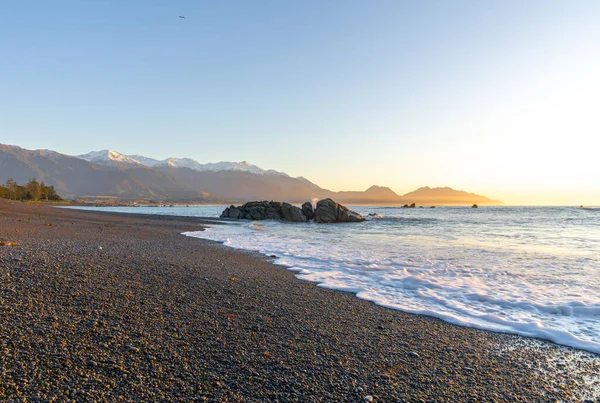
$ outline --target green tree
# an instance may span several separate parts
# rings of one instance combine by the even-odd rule
[[[47,198],[47,200],[58,201],[62,200],[62,199],[56,192],[54,188],[54,186],[49,186],[45,187]]]
[[[37,181],[34,177],[25,185],[25,187],[28,193],[28,199],[30,199],[36,201],[41,199],[43,194],[42,186]]]
[[[47,201],[60,201],[62,199],[57,193],[53,186],[46,186],[44,182],[38,183],[36,179],[33,178],[23,186],[18,185],[13,179],[8,179],[4,186],[0,185],[0,198],[5,198],[13,200],[33,200],[35,201],[43,199]]]
[[[18,186],[15,181],[11,178],[6,181],[6,190],[7,188],[6,194],[6,198],[10,199],[11,200],[17,200],[17,197],[19,193],[18,190]]]

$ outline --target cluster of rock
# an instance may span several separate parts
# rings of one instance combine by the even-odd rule
[[[295,222],[306,222],[307,218],[303,213],[301,209],[288,203],[272,201],[253,201],[237,207],[233,205],[225,209],[221,215],[221,218],[229,218],[238,219],[257,220],[274,219]]]
[[[327,198],[317,202],[315,210],[311,202],[305,202],[301,208],[297,207],[285,202],[267,201],[253,201],[237,207],[232,205],[224,210],[220,217],[225,218],[256,220],[272,219],[293,222],[306,222],[312,220],[318,223],[357,222],[364,221],[364,217],[360,214],[350,210],[344,206],[337,203],[331,199]]]
[[[413,203],[410,205],[406,204],[401,207],[403,208],[416,208],[416,204],[414,203]],[[430,206],[430,208],[435,208],[435,206]],[[419,206],[419,208],[424,208],[423,206]]]

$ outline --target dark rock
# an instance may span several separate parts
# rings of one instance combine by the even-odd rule
[[[221,218],[246,219],[251,220],[278,219],[281,217],[281,203],[262,201],[253,201],[238,207],[233,206],[233,205],[225,209],[221,215]]]
[[[140,350],[139,348],[131,345],[126,345],[125,348],[128,351],[135,352],[139,352]]]
[[[319,201],[314,213],[316,222],[319,223],[352,222],[359,222],[364,221],[364,217],[360,214],[350,210],[344,206],[337,203],[331,199],[327,198]]]
[[[478,205],[477,204],[473,204],[472,207],[473,208],[478,208]]]
[[[307,220],[301,209],[288,203],[285,203],[273,201],[252,201],[238,207],[232,205],[224,210],[220,217],[223,218],[244,219],[251,220],[265,220],[269,219],[282,220],[296,222],[306,222]]]
[[[288,203],[282,203],[282,216],[285,221],[296,222],[307,222],[307,217],[303,213],[301,209]]]
[[[222,218],[232,218],[237,219],[241,218],[241,211],[237,208],[235,206],[231,205],[230,207],[226,208],[224,212],[221,215]]]
[[[311,220],[314,219],[314,212],[313,208],[312,203],[307,201],[307,202],[304,203],[301,208],[303,213],[307,219],[307,220]]]
[[[267,201],[256,201],[248,202],[241,206],[231,206],[226,208],[221,214],[220,218],[228,218],[254,220],[263,220],[272,219],[293,222],[305,222],[310,219],[314,218],[316,222],[324,223],[337,222],[359,222],[364,220],[362,215],[352,211],[330,199],[325,199],[318,202],[317,209],[313,211],[312,206],[309,201],[304,204],[302,209],[285,202]]]

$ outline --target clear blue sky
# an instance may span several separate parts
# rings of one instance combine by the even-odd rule
[[[157,158],[190,157],[199,161],[246,160],[260,166],[305,176],[321,186],[337,190],[361,190],[373,184],[386,185],[402,194],[420,186],[451,186],[516,203],[541,202],[600,204],[600,146],[600,1],[240,1],[107,1],[39,1],[15,0],[0,2],[0,143],[16,144],[28,149],[47,148],[73,155],[106,148],[129,154],[138,153]]]

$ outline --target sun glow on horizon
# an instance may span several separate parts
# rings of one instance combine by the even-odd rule
[[[186,20],[176,18],[182,11],[150,4],[140,8],[136,2],[82,2],[72,6],[39,3],[33,8],[15,1],[5,6],[0,17],[3,32],[9,33],[12,40],[0,42],[0,51],[7,60],[0,64],[0,75],[12,78],[1,83],[0,100],[0,143],[15,143],[27,149],[47,148],[74,155],[107,148],[164,159],[173,156],[189,157],[201,162],[248,160],[261,167],[307,178],[319,186],[333,190],[364,190],[376,183],[403,194],[423,186],[450,187],[514,204],[600,205],[600,41],[600,2],[518,1],[486,2],[460,0],[451,3],[385,2],[376,7],[363,2],[323,2],[301,3],[185,2]]]

